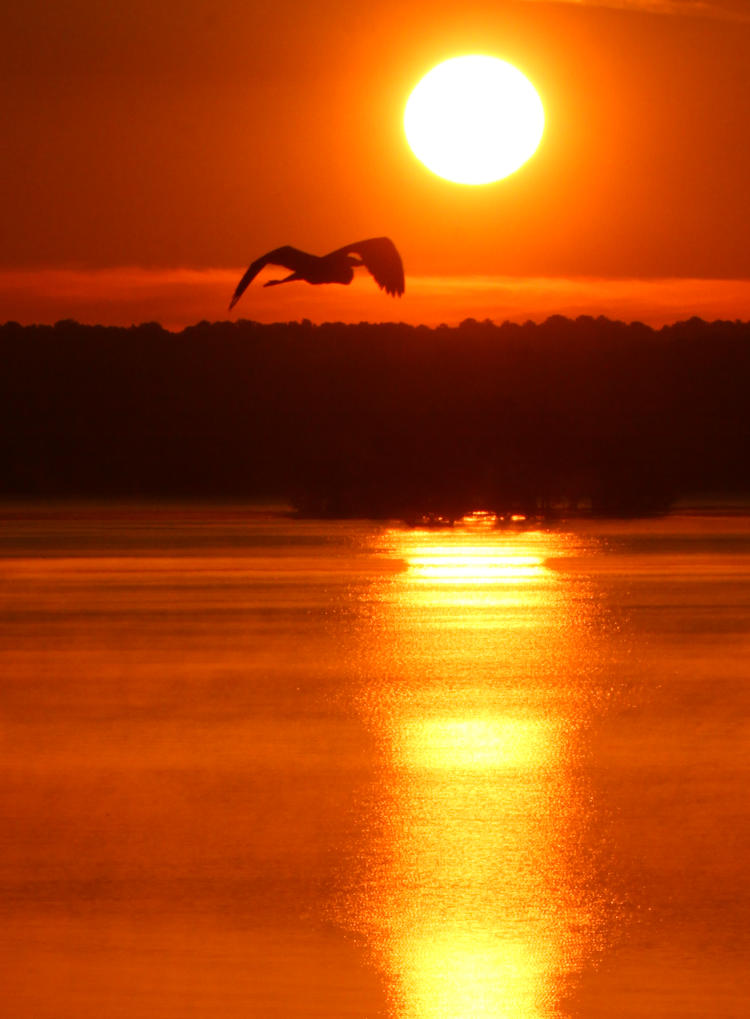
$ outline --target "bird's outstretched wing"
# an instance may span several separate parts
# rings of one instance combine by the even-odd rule
[[[296,272],[304,270],[316,257],[289,245],[285,245],[269,252],[252,262],[247,270],[238,283],[229,306],[229,311],[233,308],[249,285],[267,264],[282,266]]]
[[[398,251],[392,241],[387,237],[378,237],[364,240],[347,245],[333,254],[351,253],[359,256],[380,287],[393,296],[401,296],[405,288],[403,264]]]

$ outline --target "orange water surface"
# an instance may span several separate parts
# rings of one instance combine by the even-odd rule
[[[390,523],[302,521],[254,507],[28,506],[0,510],[0,984],[7,1014],[15,1019],[278,1019],[542,1019],[546,1017],[745,1017],[750,1011],[745,975],[750,968],[750,518],[688,515],[633,522],[574,521],[540,529],[524,521],[500,525],[480,514],[453,528],[409,529]]]

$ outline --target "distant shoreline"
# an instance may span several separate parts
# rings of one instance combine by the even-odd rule
[[[466,320],[456,327],[409,326],[404,324],[200,323],[175,335],[152,323],[130,328],[92,327],[65,320],[52,327],[0,326],[0,499],[280,500],[307,517],[457,520],[476,510],[540,520],[584,512],[603,517],[660,514],[690,498],[743,499],[750,491],[750,323],[692,320],[659,329],[603,318],[553,316],[540,325]]]
[[[707,326],[725,324],[736,326],[750,326],[750,318],[726,317],[705,318],[696,313],[677,313],[668,321],[655,324],[647,320],[649,316],[620,318],[604,314],[583,313],[570,316],[560,311],[541,316],[530,316],[526,319],[483,316],[480,320],[470,315],[454,323],[414,323],[402,320],[396,315],[391,318],[374,321],[347,321],[334,319],[316,322],[307,317],[284,319],[269,322],[246,317],[227,319],[201,320],[181,326],[172,326],[156,320],[144,320],[127,324],[114,324],[82,322],[74,318],[64,318],[54,321],[21,323],[12,318],[0,323],[0,330],[30,330],[71,329],[96,331],[111,330],[132,332],[142,330],[159,331],[176,336],[190,334],[195,330],[234,328],[241,331],[252,330],[304,329],[314,331],[336,329],[391,329],[395,327],[422,332],[442,333],[477,327],[496,329],[538,328],[561,322],[584,324],[597,323],[642,328],[658,333],[695,324]]]

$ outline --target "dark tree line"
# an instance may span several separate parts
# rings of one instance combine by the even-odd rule
[[[306,512],[377,516],[456,515],[474,508],[530,512],[583,504],[604,513],[642,513],[662,510],[676,497],[703,492],[750,493],[750,323],[690,321],[659,329],[603,319],[554,317],[539,325],[466,321],[457,328],[392,325],[201,323],[174,335],[154,323],[130,328],[87,327],[68,321],[53,326],[0,326],[0,495],[7,497],[186,497],[209,498],[286,497]]]

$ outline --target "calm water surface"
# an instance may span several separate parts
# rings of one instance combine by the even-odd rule
[[[750,1013],[750,805],[750,518],[691,516],[632,523],[576,522],[545,529],[487,527],[481,520],[450,530],[412,530],[384,524],[302,522],[258,510],[89,507],[59,511],[37,508],[0,511],[0,883],[0,981],[7,1014],[15,1019],[308,1017],[386,1019],[541,1019],[545,1017],[743,1017]]]

